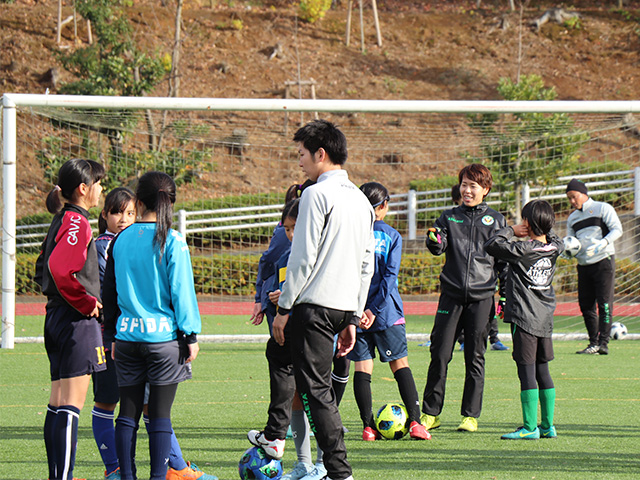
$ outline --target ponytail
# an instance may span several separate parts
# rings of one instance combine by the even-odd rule
[[[144,205],[147,210],[152,211],[156,213],[156,228],[153,242],[154,246],[159,250],[160,256],[163,254],[169,230],[172,224],[173,214],[173,205],[176,199],[176,187],[175,183],[171,177],[165,173],[156,171],[152,171],[144,174],[140,177],[136,191],[136,198]]]

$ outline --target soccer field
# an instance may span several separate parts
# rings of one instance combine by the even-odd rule
[[[640,474],[640,341],[611,342],[610,356],[574,355],[584,342],[555,342],[556,358],[551,364],[551,372],[557,387],[556,422],[559,439],[532,441],[501,441],[500,436],[521,424],[518,380],[510,352],[489,351],[486,356],[487,367],[484,406],[477,434],[462,433],[455,430],[460,420],[459,410],[464,372],[463,357],[457,350],[451,363],[442,426],[432,432],[433,440],[426,442],[408,440],[363,442],[360,438],[362,428],[350,384],[340,408],[344,423],[347,428],[346,443],[355,478],[360,480],[379,479],[469,478],[488,479],[637,479]],[[185,457],[207,472],[225,479],[238,479],[237,464],[243,452],[250,446],[245,436],[248,429],[264,427],[269,396],[267,368],[263,344],[216,344],[206,343],[194,365],[194,378],[180,386],[173,410],[173,424]],[[49,392],[48,361],[42,344],[18,344],[14,350],[0,350],[0,479],[45,479],[47,471],[42,429]],[[102,479],[103,468],[91,431],[91,397],[91,393],[80,418],[79,441],[75,476],[92,480]],[[376,363],[372,386],[375,409],[386,402],[401,400],[388,366]],[[420,394],[425,386],[429,350],[409,341],[409,358]],[[147,434],[141,426],[137,455],[140,479],[148,475]],[[284,461],[285,470],[290,469],[295,458],[294,442],[288,441]]]

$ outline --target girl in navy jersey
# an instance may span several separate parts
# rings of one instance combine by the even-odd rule
[[[136,204],[139,220],[121,233],[111,242],[103,284],[105,307],[105,341],[113,341],[112,351],[116,366],[120,397],[120,408],[116,424],[116,444],[122,480],[136,479],[135,450],[138,423],[143,410],[146,382],[150,385],[148,405],[149,424],[150,480],[165,480],[170,449],[172,428],[170,415],[178,384],[187,378],[188,374],[185,364],[195,359],[199,351],[197,336],[202,326],[196,298],[189,249],[183,236],[171,229],[173,208],[176,198],[176,185],[169,175],[161,172],[147,172],[139,180],[136,192]]]
[[[409,416],[407,425],[411,439],[430,440],[432,436],[420,422],[420,406],[415,383],[408,361],[408,355],[404,311],[398,288],[398,275],[400,270],[402,250],[402,237],[396,230],[383,221],[389,210],[389,194],[387,188],[376,182],[370,182],[362,185],[360,189],[366,195],[375,211],[376,219],[374,224],[375,250],[375,270],[371,281],[364,313],[361,319],[354,348],[346,357],[355,362],[354,393],[363,424],[363,432],[362,437],[364,441],[372,441],[382,438],[375,425],[372,410],[371,378],[377,349],[382,362],[389,364]]]
[[[93,374],[93,382],[94,406],[92,410],[92,431],[103,462],[105,466],[104,480],[120,480],[119,466],[115,444],[114,411],[119,400],[118,387],[114,362],[109,349],[110,345],[105,343],[105,350],[107,369]],[[126,187],[119,187],[110,191],[105,198],[104,206],[99,219],[99,234],[95,241],[98,254],[98,260],[100,268],[100,279],[102,283],[107,260],[107,249],[115,236],[134,222],[136,218],[135,201],[135,194]]]
[[[48,211],[55,214],[36,263],[36,280],[47,299],[44,337],[46,350],[50,363],[51,391],[44,427],[44,437],[49,469],[49,480],[72,480],[75,461],[79,414],[84,403],[92,373],[104,370],[106,365],[100,326],[97,320],[101,311],[99,269],[96,248],[88,218],[89,209],[98,205],[102,190],[100,182],[105,172],[101,165],[90,160],[72,159],[63,164],[59,171],[58,182],[48,195],[46,202]]]

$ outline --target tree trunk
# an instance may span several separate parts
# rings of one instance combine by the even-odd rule
[[[179,69],[181,46],[181,36],[182,12],[184,0],[177,0],[177,4],[175,20],[175,24],[174,43],[172,55],[172,68],[170,76],[170,88],[169,97],[179,97],[180,81],[180,76]]]

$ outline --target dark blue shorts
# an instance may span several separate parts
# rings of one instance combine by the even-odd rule
[[[554,354],[552,341],[552,337],[537,337],[525,331],[511,323],[513,346],[512,356],[515,362],[524,365],[549,362],[554,359]]]
[[[55,381],[65,378],[72,378],[106,370],[106,358],[103,346],[100,325],[96,319],[88,319],[70,306],[60,306],[48,306],[46,312],[44,334],[44,342],[50,364],[50,372],[51,380]]]
[[[106,362],[107,366],[106,370],[99,372],[95,372],[92,376],[93,386],[94,402],[109,404],[116,404],[119,400],[119,394],[116,371],[115,363],[111,356],[111,351],[106,351]]]
[[[185,368],[185,361],[189,354],[187,345],[176,340],[162,343],[128,342],[116,340],[115,347],[115,357],[118,386],[125,387],[148,383],[155,386],[160,385],[170,385],[178,383],[190,378],[190,369]]]
[[[377,349],[380,355],[380,360],[384,363],[406,357],[408,354],[405,324],[398,324],[381,331],[369,332],[358,332],[354,349],[346,356],[353,361],[362,361],[376,358],[375,351]]]

